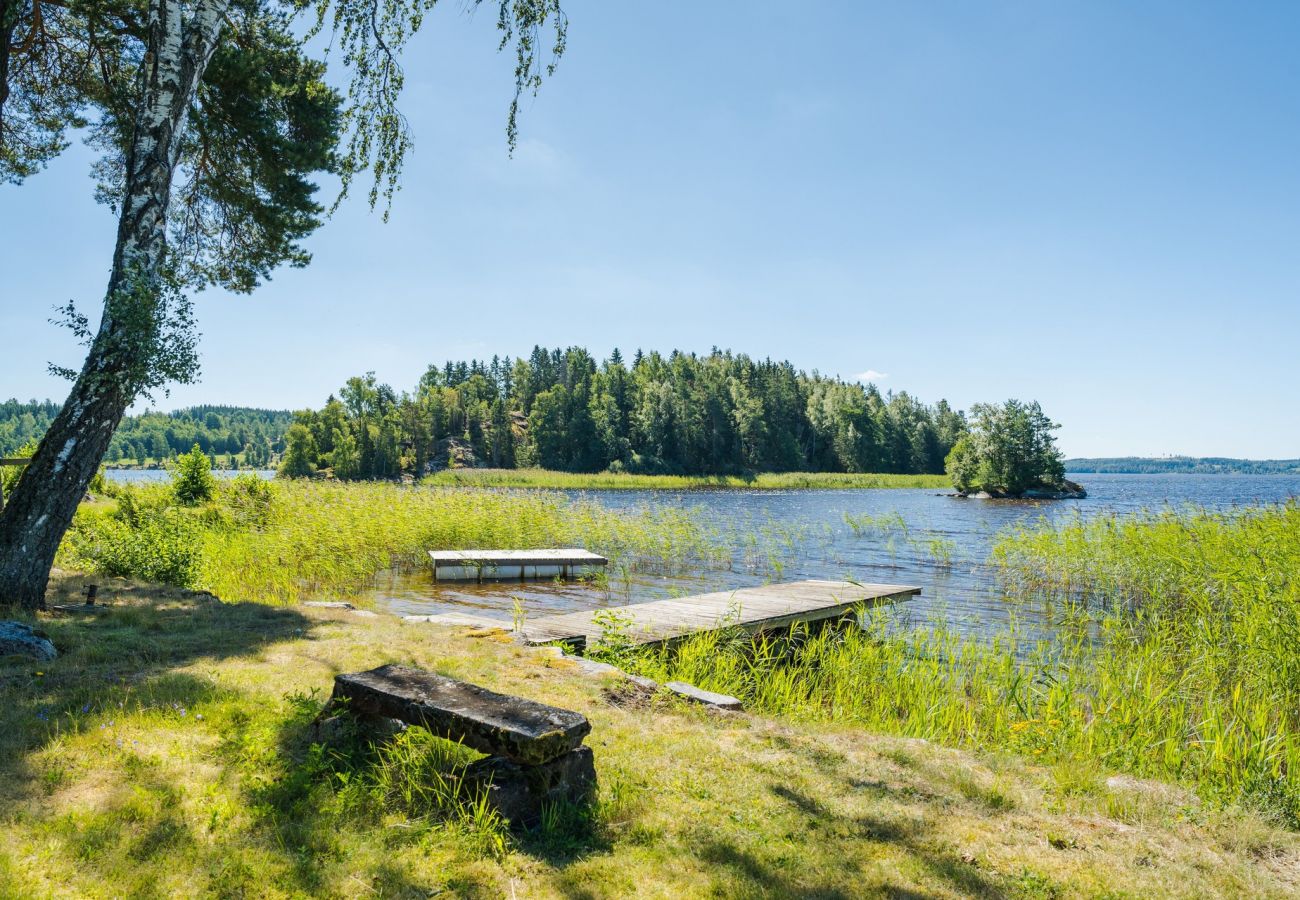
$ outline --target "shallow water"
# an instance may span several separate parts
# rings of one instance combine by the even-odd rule
[[[1002,629],[1013,614],[1029,634],[1051,626],[1052,610],[1007,603],[988,572],[984,562],[1000,530],[1040,521],[1053,522],[1108,513],[1198,506],[1213,509],[1280,502],[1300,495],[1300,476],[1174,475],[1097,475],[1077,476],[1091,496],[1079,501],[986,501],[958,499],[934,490],[815,490],[567,491],[614,509],[670,505],[688,509],[719,532],[733,549],[730,569],[702,572],[696,579],[612,572],[608,585],[509,582],[453,585],[434,583],[430,571],[382,573],[366,598],[401,615],[473,610],[509,620],[517,598],[530,617],[787,580],[822,578],[909,584],[922,587],[922,594],[895,609],[899,617],[916,622],[940,619],[962,632],[988,632]],[[873,516],[877,524],[855,530],[845,519]]]

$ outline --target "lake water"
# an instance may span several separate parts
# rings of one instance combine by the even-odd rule
[[[1014,610],[998,590],[984,563],[1002,529],[1113,512],[1127,513],[1193,506],[1215,509],[1277,503],[1300,495],[1300,476],[1170,475],[1100,475],[1074,476],[1088,488],[1089,498],[1080,501],[1032,502],[961,500],[934,490],[807,490],[587,491],[569,492],[615,509],[667,506],[685,507],[717,529],[733,548],[731,567],[693,577],[640,575],[625,579],[615,576],[606,590],[583,584],[530,583],[436,584],[429,571],[382,574],[366,598],[398,614],[427,614],[470,610],[509,619],[517,597],[530,617],[789,580],[823,578],[907,584],[922,587],[922,595],[898,606],[896,614],[915,623],[941,619],[960,632],[989,632],[1003,627]],[[1029,630],[1050,625],[1051,610],[1014,606],[1015,616]],[[865,516],[891,520],[887,528],[854,529],[845,519]],[[946,550],[951,556],[946,566],[936,556]]]
[[[167,481],[171,479],[171,471],[164,469],[114,469],[110,468],[105,470],[107,480],[118,483],[141,483]],[[219,478],[232,478],[238,475],[247,474],[252,474],[267,480],[274,478],[276,474],[275,470],[233,470],[213,469],[213,475]]]

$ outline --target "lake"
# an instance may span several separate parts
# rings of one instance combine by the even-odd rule
[[[106,468],[105,473],[107,480],[118,483],[141,483],[170,481],[172,472],[165,469],[122,469]],[[232,478],[238,475],[252,474],[264,479],[273,479],[276,475],[275,470],[239,470],[215,469],[211,473],[218,478]]]
[[[1072,476],[1086,485],[1090,497],[1077,501],[1033,502],[961,500],[934,490],[810,490],[568,491],[614,509],[668,505],[686,508],[715,529],[732,548],[732,564],[727,570],[701,572],[697,578],[611,575],[608,590],[584,584],[528,583],[436,584],[430,571],[381,573],[365,598],[400,615],[472,610],[509,619],[516,598],[522,600],[529,617],[788,580],[824,578],[920,585],[923,595],[899,606],[895,614],[916,623],[940,619],[962,633],[999,631],[1013,614],[1031,632],[1050,625],[1052,611],[1007,603],[984,564],[999,531],[1017,526],[1115,512],[1126,513],[1193,506],[1216,509],[1281,502],[1300,495],[1300,476],[1172,475],[1097,475]],[[879,524],[862,527],[864,515]],[[860,524],[856,530],[845,517]]]

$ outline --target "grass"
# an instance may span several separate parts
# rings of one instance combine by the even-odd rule
[[[703,476],[641,475],[622,473],[571,473],[537,469],[450,469],[426,477],[422,483],[438,486],[567,489],[687,490],[712,488],[783,489],[880,489],[903,488],[951,488],[951,480],[945,475],[856,474],[844,473],[765,473],[748,476]]]
[[[752,715],[718,715],[573,672],[572,664],[509,644],[385,617],[359,618],[345,611],[220,603],[179,590],[142,588],[97,577],[110,608],[95,618],[41,618],[63,655],[48,665],[0,659],[0,897],[196,896],[847,897],[1289,896],[1300,887],[1298,838],[1252,813],[1207,806],[1186,791],[1161,783],[1112,778],[1095,765],[1084,772],[1002,752],[971,753],[920,740],[867,734],[859,726]],[[510,833],[454,790],[463,752],[416,729],[397,741],[313,746],[307,728],[334,676],[387,662],[408,663],[585,713],[601,786],[593,809],[554,817],[533,832]],[[52,600],[74,599],[85,579],[60,577]]]
[[[1061,622],[1050,641],[1026,641],[1015,628],[990,640],[963,638],[938,625],[901,631],[872,616],[863,630],[809,632],[799,629],[755,642],[723,632],[697,635],[671,649],[625,654],[625,664],[657,680],[679,679],[734,696],[771,715],[807,722],[835,722],[973,748],[998,747],[1057,767],[1095,767],[1182,783],[1212,803],[1253,807],[1293,828],[1300,827],[1300,657],[1294,651],[1300,620],[1300,506],[1295,505],[1222,515],[1203,513],[1102,520],[1005,536],[994,557],[1006,581],[1023,600],[1051,604]]]
[[[224,598],[280,602],[353,593],[368,585],[379,570],[427,565],[426,551],[439,548],[480,549],[582,546],[610,557],[613,571],[666,573],[725,565],[731,554],[719,540],[683,509],[609,510],[596,503],[549,492],[507,492],[374,483],[299,481],[266,483],[249,476],[219,483],[214,501],[194,510],[176,506],[168,484],[115,487],[116,502],[81,510],[62,551],[61,564],[83,570],[144,577],[209,590]]]

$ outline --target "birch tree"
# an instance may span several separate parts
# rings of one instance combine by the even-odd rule
[[[124,412],[136,398],[168,384],[194,380],[198,366],[190,294],[209,285],[250,293],[280,265],[306,265],[310,259],[300,243],[357,184],[367,187],[369,203],[387,213],[412,141],[398,102],[402,87],[400,57],[436,0],[0,0],[0,182],[20,183],[38,174],[79,129],[98,151],[97,196],[119,216],[110,274],[97,327],[72,303],[58,314],[89,348],[80,371],[60,371],[73,381],[69,395],[0,516],[0,603],[40,608],[56,550]],[[506,120],[506,142],[514,147],[520,98],[537,90],[563,51],[567,24],[558,0],[494,0],[501,48],[514,51],[514,93]],[[319,202],[312,177],[333,172],[342,187],[328,208]],[[338,68],[339,91],[329,85],[326,66]],[[310,47],[329,48],[314,60]]]

